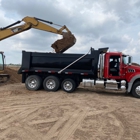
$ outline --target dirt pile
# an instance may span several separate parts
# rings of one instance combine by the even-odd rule
[[[5,83],[0,84],[2,85],[9,84],[20,83],[21,81],[21,75],[17,74],[17,72],[19,68],[20,67],[6,67],[5,69],[5,73],[10,75],[10,79]]]

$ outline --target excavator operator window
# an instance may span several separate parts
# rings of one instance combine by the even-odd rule
[[[4,69],[3,58],[3,54],[1,52],[0,54],[0,71]]]

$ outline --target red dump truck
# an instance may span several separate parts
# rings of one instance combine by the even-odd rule
[[[96,50],[92,47],[89,52],[85,54],[52,53],[30,52],[22,51],[22,63],[18,73],[22,75],[22,83],[25,83],[26,88],[30,90],[37,90],[43,86],[45,90],[50,91],[56,91],[61,88],[63,90],[67,92],[73,92],[79,85],[84,79],[90,80],[94,80],[94,85],[96,86],[98,80],[102,81],[103,87],[107,88],[110,84],[110,80],[114,80],[118,90],[126,88],[127,93],[131,93],[135,98],[140,98],[140,67],[135,65],[131,65],[131,56],[124,54],[121,52],[108,52],[108,48],[100,48]]]

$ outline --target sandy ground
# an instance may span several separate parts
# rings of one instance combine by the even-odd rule
[[[0,140],[140,140],[140,99],[137,99],[130,96],[126,96],[125,93],[114,91],[109,92],[101,90],[96,90],[92,88],[87,88],[79,87],[74,93],[70,94],[66,93],[61,90],[57,92],[48,92],[43,90],[35,91],[30,91],[26,90],[24,84],[19,83],[21,77],[16,74],[17,69],[8,69],[7,70],[10,74],[15,73],[11,76],[11,80],[6,84],[1,84],[0,87]]]

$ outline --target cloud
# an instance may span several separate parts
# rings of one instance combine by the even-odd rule
[[[105,35],[107,36],[102,36],[100,40],[102,42],[108,44],[121,43],[122,43],[122,41],[121,37],[113,35]]]
[[[109,47],[111,51],[120,51],[134,55],[134,59],[138,63],[140,63],[139,55],[138,53],[140,42],[140,27],[139,23],[140,11],[140,4],[139,0],[130,0],[126,2],[121,0],[112,0],[114,1],[106,0],[107,1],[101,0],[87,0],[89,1],[81,0],[73,0],[69,1],[63,0],[56,0],[55,2],[51,0],[36,0],[32,1],[26,0],[22,1],[16,0],[13,1],[9,0],[0,0],[0,16],[1,20],[0,27],[4,27],[17,21],[27,16],[36,17],[47,20],[60,25],[66,25],[72,32],[76,36],[77,40],[76,44],[68,50],[67,49],[66,53],[74,53],[72,52],[81,53],[85,53],[92,47],[96,49],[105,47]],[[55,34],[32,29],[17,35],[1,41],[1,48],[0,50],[4,51],[7,56],[7,63],[21,63],[21,54],[22,50],[31,51],[52,51],[51,44],[62,36]],[[59,26],[55,26],[55,28],[60,28]],[[131,47],[133,47],[133,51],[131,51]]]

